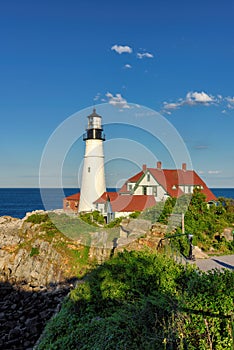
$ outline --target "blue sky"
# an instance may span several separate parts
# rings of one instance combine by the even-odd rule
[[[144,106],[160,113],[177,131],[182,138],[190,155],[193,167],[210,187],[234,187],[233,137],[234,119],[234,1],[199,0],[195,2],[166,0],[124,1],[101,1],[49,0],[33,1],[1,0],[0,5],[0,110],[1,120],[0,187],[39,187],[38,177],[41,159],[45,145],[53,132],[71,115],[90,106],[97,105],[105,103],[120,110],[127,110],[131,103]],[[68,180],[64,182],[64,186],[77,187],[75,179],[81,162],[84,146],[81,140],[70,149],[70,154],[64,162],[64,172]],[[137,168],[128,153],[128,166],[121,165],[118,160],[108,166],[107,175],[111,175],[119,167],[118,174],[120,178],[136,173]],[[166,166],[172,166],[167,159],[159,159],[160,152],[155,156]],[[87,123],[85,119],[77,131],[78,137]],[[152,159],[147,155],[144,162],[151,166]],[[145,117],[145,124],[149,129],[151,121]],[[117,180],[112,182],[109,178],[108,185],[115,185]],[[127,173],[121,173],[123,168],[128,168]],[[103,114],[104,124],[108,118]],[[144,134],[145,143],[148,136]]]

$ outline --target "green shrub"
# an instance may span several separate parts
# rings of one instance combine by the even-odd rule
[[[40,224],[40,223],[48,221],[49,217],[48,214],[34,214],[30,215],[25,221],[28,222],[30,222],[34,224]]]
[[[215,239],[215,235],[223,233],[224,228],[232,226],[234,223],[234,200],[225,199],[223,198],[219,199],[217,203],[209,206],[206,201],[205,195],[197,188],[192,195],[184,195],[177,199],[173,198],[168,198],[164,203],[160,202],[155,206],[144,211],[140,216],[141,218],[151,220],[152,224],[157,221],[167,225],[171,214],[177,214],[181,215],[184,214],[184,220],[185,232],[193,233],[193,245],[197,244],[205,250],[209,250],[213,246],[217,251],[229,253],[233,250],[233,246],[226,241],[217,242]],[[179,252],[183,253],[187,250],[184,237],[177,240],[177,246],[181,248]],[[176,233],[181,233],[181,227],[177,227]]]
[[[98,211],[92,211],[94,212],[86,213],[81,213],[80,215],[80,219],[89,224],[96,227],[100,225],[104,225],[105,221],[105,220],[102,214]]]
[[[138,216],[142,213],[140,211],[136,211],[132,213],[128,216],[131,218],[135,218],[140,217]]]
[[[37,255],[39,255],[39,248],[35,247],[32,247],[30,254],[30,257]]]
[[[123,219],[123,217],[118,217],[120,218],[117,218],[113,220],[106,225],[107,228],[111,228],[120,226],[121,223]]]
[[[175,263],[160,255],[151,254],[147,252],[129,252],[125,251],[92,271],[89,276],[72,291],[60,311],[47,326],[45,334],[37,349],[80,349],[135,350],[139,349],[153,350],[172,349],[189,350],[201,349],[232,350],[232,327],[234,288],[234,274],[227,270],[223,272],[217,271],[207,274],[199,272],[191,266],[186,267]]]

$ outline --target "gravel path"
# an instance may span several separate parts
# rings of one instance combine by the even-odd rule
[[[197,259],[192,263],[195,263],[200,269],[204,271],[208,271],[214,269],[222,269],[226,268],[227,269],[234,270],[234,255],[227,255],[225,256],[213,256],[207,259]]]

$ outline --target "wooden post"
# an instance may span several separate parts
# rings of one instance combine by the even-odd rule
[[[184,225],[184,213],[182,213],[182,215],[181,219],[182,225],[181,224],[182,228],[182,234],[186,233],[185,232]]]

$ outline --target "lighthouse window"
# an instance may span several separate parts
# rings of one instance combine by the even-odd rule
[[[91,169],[89,166],[88,169],[89,174]]]

